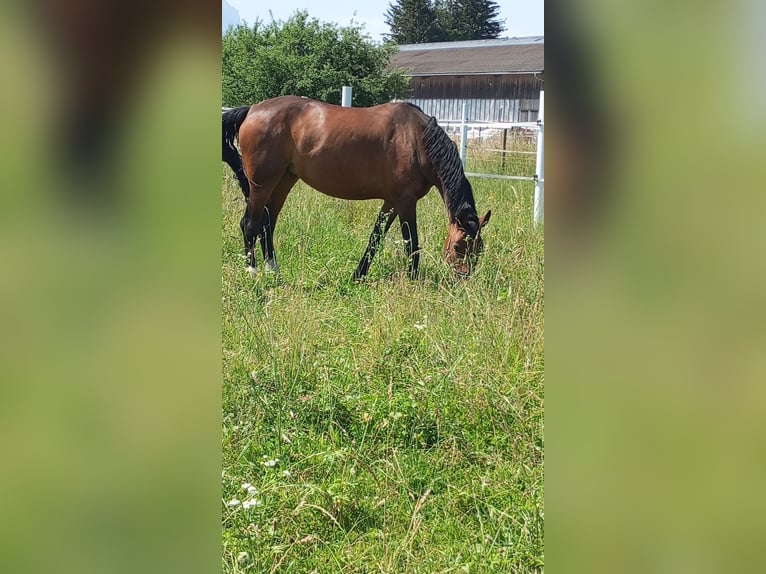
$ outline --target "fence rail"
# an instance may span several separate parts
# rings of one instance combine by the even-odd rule
[[[536,130],[538,127],[538,122],[488,122],[466,121],[466,126],[470,129],[483,129],[498,130],[516,128],[531,129]],[[463,126],[463,120],[459,119],[445,119],[439,120],[439,124],[443,127],[459,126]]]

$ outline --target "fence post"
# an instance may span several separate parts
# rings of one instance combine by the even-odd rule
[[[505,173],[506,152],[507,136],[508,128],[503,128],[502,145],[501,168],[501,173]]]
[[[468,130],[467,125],[468,117],[467,111],[468,107],[468,103],[464,101],[462,110],[461,127],[461,139],[460,156],[464,169],[466,165],[467,153],[467,132]]]
[[[537,146],[535,177],[534,209],[533,218],[536,227],[544,217],[544,91],[541,91],[539,104]]]
[[[344,107],[352,107],[352,86],[342,86],[342,100],[341,105]]]

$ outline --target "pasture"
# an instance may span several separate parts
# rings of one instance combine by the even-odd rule
[[[239,223],[244,204],[233,173],[223,165],[222,272],[223,388],[222,559],[224,572],[410,573],[457,572],[531,572],[543,570],[544,425],[543,420],[543,230],[532,228],[532,183],[472,179],[478,212],[491,208],[493,217],[483,234],[486,250],[470,280],[455,279],[440,255],[447,227],[444,205],[435,188],[417,205],[421,246],[420,281],[410,281],[398,221],[394,223],[363,284],[350,280],[369,236],[380,202],[334,200],[298,183],[288,198],[274,235],[280,275],[247,275]]]

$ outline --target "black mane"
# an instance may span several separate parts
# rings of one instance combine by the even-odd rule
[[[476,212],[475,202],[471,186],[465,175],[462,163],[456,146],[439,125],[434,117],[429,117],[424,130],[424,145],[427,154],[441,183],[440,190],[448,210],[454,220],[458,220],[473,237],[478,230],[478,218]],[[470,228],[474,227],[475,222],[475,230]]]

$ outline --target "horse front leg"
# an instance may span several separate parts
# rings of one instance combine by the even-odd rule
[[[367,247],[353,275],[353,280],[358,281],[362,279],[367,275],[369,268],[378,248],[396,217],[396,212],[389,203],[384,202],[378,215],[369,239]]]
[[[409,275],[412,280],[418,278],[419,264],[419,243],[417,229],[415,209],[413,207],[407,214],[400,214],[400,218],[402,237],[405,244],[405,249],[409,262]]]

